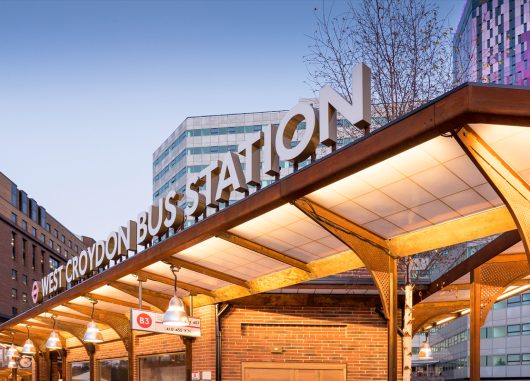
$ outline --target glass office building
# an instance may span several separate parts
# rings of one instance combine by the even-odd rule
[[[468,0],[458,26],[454,39],[454,72],[456,80],[461,82],[465,81],[528,86],[530,71],[528,64],[530,60],[529,46],[530,40],[530,2],[526,0]]]

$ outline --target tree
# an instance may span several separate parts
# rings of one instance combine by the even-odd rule
[[[323,2],[321,10],[315,9],[316,21],[316,30],[311,39],[310,52],[304,59],[309,69],[309,79],[312,85],[319,88],[326,84],[330,85],[351,102],[351,70],[354,64],[363,62],[372,69],[372,80],[373,125],[377,127],[402,115],[433,99],[453,87],[458,81],[453,78],[451,67],[452,59],[451,32],[444,19],[439,16],[438,6],[428,0],[362,0],[348,3],[346,11],[335,15],[332,7],[326,9]],[[358,136],[358,131],[347,131],[345,135]]]

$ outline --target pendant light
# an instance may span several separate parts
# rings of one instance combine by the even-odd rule
[[[433,359],[431,346],[430,345],[428,341],[428,333],[426,333],[425,336],[425,341],[421,343],[420,348],[420,350],[418,354],[418,359],[421,360],[431,360]]]
[[[58,350],[62,348],[62,346],[59,335],[55,329],[56,323],[56,316],[52,314],[51,318],[53,321],[53,328],[48,339],[47,340],[45,345],[47,349],[54,350]]]
[[[28,332],[27,339],[24,344],[21,352],[25,355],[33,355],[36,353],[36,349],[32,341],[29,336],[29,330],[30,326],[28,325],[26,325],[27,331]]]
[[[16,359],[11,357],[8,362],[7,368],[11,369],[19,367],[18,366],[18,365],[16,361]]]
[[[99,329],[93,319],[94,313],[95,304],[97,304],[97,300],[93,300],[91,299],[92,306],[91,321],[88,323],[86,332],[85,333],[83,339],[84,342],[91,343],[99,343],[103,342],[103,337]]]
[[[19,357],[19,353],[14,343],[15,332],[12,332],[12,342],[6,353],[6,357],[8,357],[11,361],[11,359],[15,359]]]
[[[173,265],[170,267],[174,277],[174,295],[170,300],[168,308],[163,316],[163,324],[170,326],[180,327],[189,325],[189,319],[185,311],[184,304],[182,300],[177,296],[177,275],[179,268]]]

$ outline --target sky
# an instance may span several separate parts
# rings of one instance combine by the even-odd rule
[[[314,9],[322,6],[322,0],[174,1],[19,1],[1,0],[0,8],[0,170],[74,233],[103,240],[112,231],[147,208],[152,201],[152,153],[187,116],[288,109],[295,105],[299,98],[312,96],[303,57],[308,54],[309,37],[315,29]],[[452,26],[457,26],[465,0],[439,0],[438,4]],[[325,5],[342,9],[343,1],[326,1]]]

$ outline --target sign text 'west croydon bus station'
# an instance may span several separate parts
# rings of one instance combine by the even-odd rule
[[[328,86],[323,87],[319,94],[319,111],[306,103],[299,103],[286,113],[279,125],[267,125],[251,139],[243,142],[238,147],[238,153],[232,152],[226,153],[222,160],[214,161],[187,184],[186,195],[188,206],[184,209],[177,206],[183,195],[172,190],[146,211],[141,212],[135,221],[130,220],[126,225],[109,234],[106,240],[99,241],[45,276],[40,282],[36,281],[33,285],[32,299],[34,303],[40,302],[45,295],[65,289],[68,283],[84,277],[120,258],[128,255],[129,251],[136,252],[139,244],[143,246],[151,241],[155,237],[162,237],[170,228],[179,229],[184,224],[185,216],[197,217],[204,213],[206,207],[217,207],[219,202],[228,202],[231,192],[246,192],[249,186],[260,185],[260,156],[263,170],[266,174],[274,176],[280,174],[280,161],[302,162],[314,154],[319,143],[328,146],[336,145],[337,138],[337,112],[358,128],[366,128],[370,123],[371,108],[370,93],[370,69],[364,65],[358,65],[352,70],[352,104]],[[306,127],[302,137],[296,145],[291,144],[298,125],[305,120]],[[244,170],[239,156],[245,157],[246,165]]]

